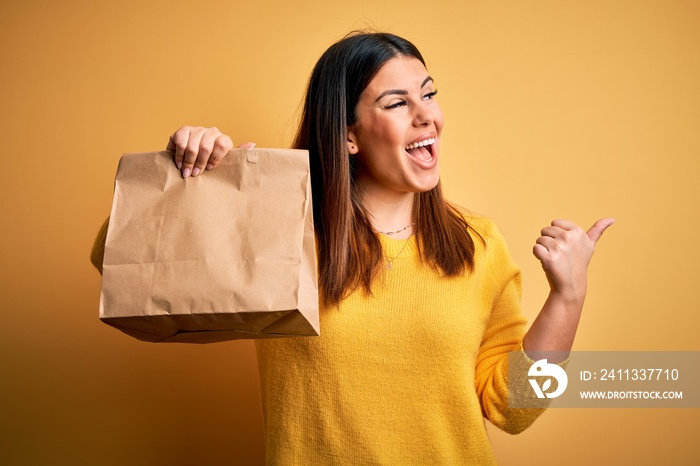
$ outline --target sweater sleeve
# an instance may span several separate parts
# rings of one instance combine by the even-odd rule
[[[90,258],[91,262],[96,269],[102,274],[104,256],[106,239],[107,232],[110,218],[108,217],[103,224],[98,233],[93,245],[91,252]]]
[[[527,372],[534,362],[523,352],[522,343],[525,334],[526,320],[520,310],[521,286],[521,272],[510,256],[504,238],[495,226],[491,225],[490,230],[483,236],[486,244],[484,253],[487,257],[486,266],[490,268],[493,281],[491,313],[482,340],[476,363],[476,387],[484,416],[496,426],[505,431],[513,434],[521,432],[533,423],[548,405],[549,399],[541,400],[534,395],[528,381]],[[523,393],[528,399],[535,398],[528,405],[537,408],[508,408],[508,392],[509,388],[520,397]],[[510,358],[508,352],[514,352]]]

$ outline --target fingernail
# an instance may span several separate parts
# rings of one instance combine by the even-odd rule
[[[206,167],[207,170],[212,170],[214,168],[213,165],[214,164],[208,163]]]
[[[185,168],[183,172],[183,178],[185,178],[185,179],[189,177],[191,172],[189,168]]]
[[[178,161],[177,160],[176,165],[179,171],[180,170],[182,169],[182,165],[183,165],[182,161]]]
[[[200,169],[199,167],[196,167],[193,169],[192,176],[195,177],[199,175],[201,170]]]
[[[253,143],[251,147],[252,148],[254,148],[256,145],[256,143]]]

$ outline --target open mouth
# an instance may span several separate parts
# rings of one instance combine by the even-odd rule
[[[412,157],[423,162],[429,162],[433,160],[433,146],[436,141],[436,138],[429,138],[424,140],[413,143],[405,147],[406,152]]]

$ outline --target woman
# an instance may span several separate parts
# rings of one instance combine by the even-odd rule
[[[508,380],[508,352],[524,350],[532,355],[539,351],[570,351],[585,296],[587,268],[596,242],[613,219],[600,220],[587,232],[567,220],[556,220],[543,230],[532,252],[541,261],[552,290],[538,317],[525,334],[525,320],[519,312],[520,271],[512,261],[499,230],[487,219],[470,216],[449,205],[442,197],[439,180],[440,138],[444,120],[435,96],[435,85],[421,55],[410,42],[391,34],[352,34],[330,47],[315,66],[307,91],[303,116],[293,147],[310,150],[321,293],[321,337],[257,340],[269,464],[327,465],[328,464],[435,465],[491,464],[495,462],[483,422],[484,416],[497,426],[515,434],[530,425],[542,410],[508,408],[508,388],[517,391],[531,390],[523,374],[532,362],[523,352],[512,362]],[[216,129],[183,127],[171,136],[168,149],[175,152],[175,162],[185,178],[214,169],[234,144]]]

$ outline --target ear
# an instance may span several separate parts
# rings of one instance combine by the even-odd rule
[[[352,126],[347,127],[347,145],[349,154],[354,155],[359,152],[359,148],[357,144],[355,135]]]

